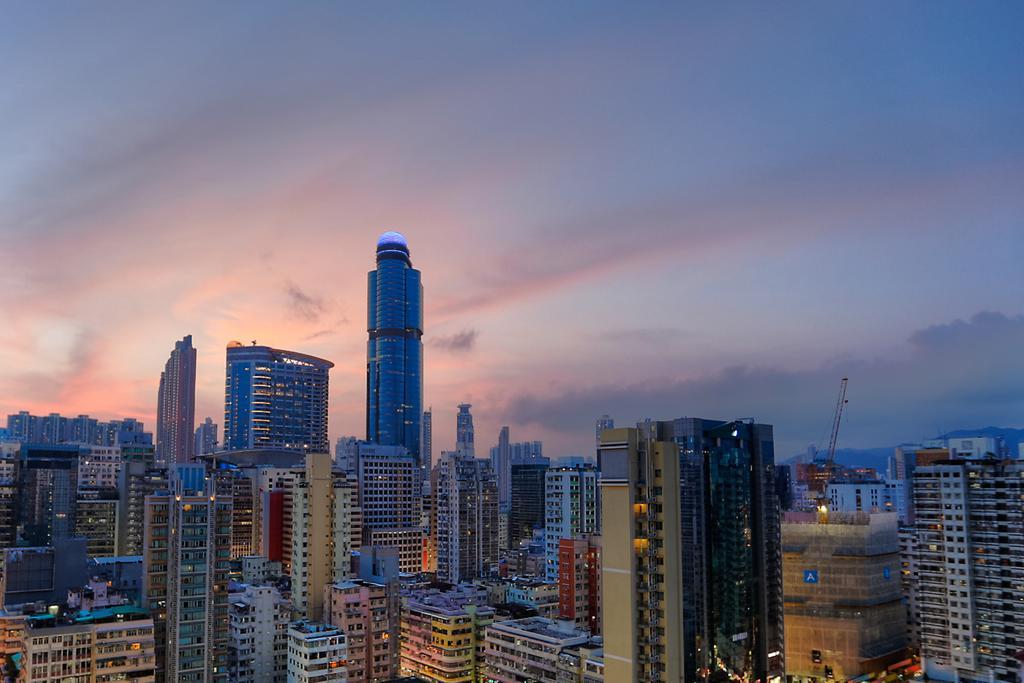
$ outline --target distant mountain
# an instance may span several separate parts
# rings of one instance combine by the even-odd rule
[[[881,474],[885,474],[888,458],[898,445],[910,445],[905,443],[892,446],[860,449],[846,448],[839,448],[836,452],[836,461],[845,465],[873,467]],[[1008,446],[1011,457],[1016,457],[1019,443],[1024,442],[1024,429],[1009,428],[989,426],[984,428],[968,429],[959,429],[942,434],[939,438],[962,438],[976,436],[984,436],[993,437],[1003,440]],[[791,456],[780,464],[790,463],[807,458],[807,453],[802,453]]]

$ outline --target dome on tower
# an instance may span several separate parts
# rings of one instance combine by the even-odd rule
[[[393,231],[387,231],[382,234],[378,240],[377,246],[378,250],[398,247],[408,252],[408,244],[406,239],[401,233]]]

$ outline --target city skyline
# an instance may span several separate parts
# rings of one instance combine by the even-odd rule
[[[850,405],[841,446],[885,446],[959,427],[1018,426],[1024,405],[1022,232],[1019,227],[1024,150],[1017,6],[985,13],[951,5],[943,12],[829,6],[805,12],[781,8],[769,19],[685,8],[547,7],[543,21],[526,8],[491,15],[445,11],[384,19],[324,6],[284,21],[273,5],[252,5],[241,23],[230,9],[183,4],[164,8],[125,7],[115,23],[71,11],[57,23],[45,7],[19,6],[0,30],[0,64],[12,72],[0,100],[11,147],[0,162],[1,306],[12,323],[0,331],[0,411],[137,418],[154,427],[159,374],[170,342],[191,333],[198,351],[196,415],[222,415],[223,348],[233,338],[294,350],[332,360],[330,435],[363,434],[365,397],[364,298],[373,242],[386,229],[407,235],[426,279],[424,405],[434,405],[436,452],[453,447],[456,404],[473,403],[479,452],[495,444],[501,425],[510,425],[515,440],[540,439],[550,455],[593,454],[593,420],[606,412],[620,424],[684,414],[749,415],[774,426],[779,460],[823,439],[837,378],[850,375]],[[83,58],[70,66],[51,57],[70,45]],[[139,50],[141,37],[160,35],[158,55]],[[105,76],[84,87],[81,75],[90,69]]]

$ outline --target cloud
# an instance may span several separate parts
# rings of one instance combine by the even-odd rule
[[[473,350],[479,335],[479,331],[475,329],[469,329],[451,335],[431,337],[428,342],[429,346],[453,353],[465,353]]]
[[[288,308],[291,314],[308,322],[317,322],[325,309],[325,304],[323,298],[306,292],[294,283],[288,282],[285,286],[285,292],[287,296]]]
[[[643,418],[668,419],[685,415],[725,419],[747,415],[775,425],[777,455],[784,458],[809,443],[820,443],[830,422],[839,378],[849,376],[849,402],[839,443],[851,447],[879,446],[928,437],[945,430],[991,424],[1010,426],[1021,424],[1024,410],[1024,315],[1010,316],[996,312],[981,312],[969,318],[918,330],[909,336],[906,353],[875,359],[851,358],[835,359],[814,367],[790,368],[743,365],[728,367],[698,377],[648,376],[627,384],[598,384],[544,394],[523,392],[510,401],[507,414],[514,423],[537,426],[556,432],[581,432],[601,413],[613,414],[624,425]]]

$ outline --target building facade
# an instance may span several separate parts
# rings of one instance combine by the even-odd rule
[[[558,583],[559,589],[559,619],[570,621],[580,628],[585,629],[593,635],[601,635],[601,555],[600,538],[591,537],[562,538],[559,543]]]
[[[680,461],[678,447],[671,441],[659,441],[635,428],[603,430],[600,450],[602,523],[605,534],[602,538],[602,613],[606,680],[627,683],[653,682],[674,683],[683,680],[683,630],[682,625],[683,587],[681,567],[680,506]]]
[[[423,290],[420,271],[413,269],[407,240],[398,232],[386,232],[379,238],[376,253],[376,269],[368,273],[367,415],[367,440],[378,444],[403,446],[421,463],[421,424],[423,409],[423,357],[422,350],[423,318]]]
[[[415,595],[404,598],[401,613],[400,669],[403,675],[415,676],[432,683],[477,683],[484,673],[485,630],[494,621],[495,613],[493,608],[474,601],[458,591],[432,595]]]
[[[498,563],[498,518],[497,487],[493,473],[486,462],[462,454],[447,453],[442,455],[438,468],[436,501],[437,572],[438,579],[452,584],[486,575]]]
[[[206,417],[204,421],[199,424],[194,433],[194,455],[198,456],[211,454],[216,452],[218,448],[218,426],[210,417]]]
[[[379,547],[394,547],[399,550],[401,572],[419,573],[423,567],[422,471],[416,458],[406,454],[403,447],[376,447],[361,450],[358,460],[358,486],[359,504],[362,514],[363,545]]]
[[[282,449],[309,452],[329,453],[328,432],[328,397],[329,371],[333,366],[332,362],[305,354],[263,346],[245,346],[238,342],[231,342],[227,348],[224,430],[224,450],[254,449]]]
[[[797,680],[849,680],[886,669],[907,656],[906,608],[902,600],[897,514],[890,512],[830,512],[826,514],[791,512],[786,514],[782,529],[785,607],[785,633],[787,674]]]
[[[156,438],[157,462],[163,464],[192,462],[194,454],[196,350],[192,345],[192,335],[188,335],[176,343],[160,377],[158,393]]]
[[[910,576],[919,626],[920,654],[927,679],[948,681],[1016,681],[1021,667],[1016,655],[1024,649],[1024,635],[1018,623],[1024,600],[1024,462],[975,459],[939,461],[925,466],[918,463],[913,479],[916,543],[907,545],[917,554],[912,560],[917,572]]]
[[[560,545],[562,539],[572,539],[591,536],[599,533],[600,513],[598,495],[598,470],[592,465],[579,465],[568,467],[554,467],[547,470],[545,478],[545,572],[549,581],[559,580]]]
[[[565,651],[585,644],[591,639],[587,632],[576,628],[572,623],[537,617],[495,622],[487,627],[485,637],[485,675],[488,683],[519,683],[524,680],[539,683],[559,683],[565,679],[560,676],[559,662]]]
[[[546,464],[512,464],[511,469],[511,499],[516,502],[509,509],[509,548],[517,548],[524,542],[532,541],[535,530],[545,528],[545,481],[548,468]]]
[[[143,569],[143,596],[155,624],[158,681],[192,681],[215,682],[228,681],[227,650],[229,636],[227,590],[230,561],[231,526],[231,498],[217,495],[214,483],[199,465],[178,465],[171,473],[170,490],[148,496],[145,501]]]
[[[337,628],[326,624],[304,620],[290,624],[288,635],[287,683],[344,683],[348,680],[346,667],[347,645],[345,635]]]
[[[283,598],[277,588],[270,586],[241,585],[229,594],[228,678],[233,683],[283,683],[287,678],[287,646],[291,607],[289,602]]]
[[[398,672],[399,606],[396,586],[357,579],[332,584],[326,588],[325,611],[328,623],[339,628],[347,636],[347,670],[349,683],[376,683],[394,678]]]

